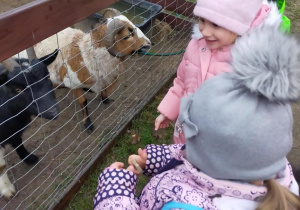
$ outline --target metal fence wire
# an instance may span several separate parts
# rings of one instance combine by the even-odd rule
[[[53,39],[52,45],[46,44],[41,47],[45,52],[35,50],[38,58],[47,51],[52,52],[58,48],[58,54],[54,62],[48,66],[49,73],[37,79],[33,66],[44,65],[42,59],[32,65],[25,59],[27,55],[20,52],[15,57],[19,63],[23,63],[22,70],[15,73],[15,70],[5,71],[4,66],[0,66],[0,114],[0,130],[3,134],[9,132],[10,126],[14,127],[21,120],[26,118],[28,122],[20,129],[25,131],[21,136],[24,147],[31,153],[38,157],[33,164],[27,164],[20,159],[14,147],[2,144],[5,149],[2,160],[6,160],[6,169],[1,176],[7,174],[17,193],[9,199],[0,198],[0,209],[51,209],[90,166],[125,126],[174,75],[183,55],[181,52],[185,49],[190,38],[192,13],[187,16],[179,16],[176,12],[166,11],[167,1],[158,1],[157,3],[163,6],[163,18],[156,17],[150,21],[150,27],[146,34],[152,43],[150,53],[138,54],[132,54],[120,59],[103,52],[108,50],[103,45],[105,37],[97,38],[98,30],[103,27],[104,21],[97,25],[98,20],[91,16],[73,25],[65,40],[61,38],[61,31],[46,39]],[[47,92],[36,98],[36,93],[42,91],[42,85],[51,81],[57,83]],[[45,114],[50,111],[56,105],[59,109],[58,117],[44,118]],[[19,134],[15,133],[13,135],[7,136],[0,134],[2,142],[9,142]],[[11,108],[29,101],[26,105],[15,113],[10,116]],[[53,92],[56,98],[55,105],[50,106],[54,99],[50,99],[44,103],[40,103],[42,99],[49,97]],[[92,68],[93,64],[97,74],[83,75],[86,69]],[[129,39],[136,30],[131,30],[129,35],[117,41]],[[183,7],[175,0],[172,4],[176,8]],[[5,82],[1,82],[1,75],[9,75]],[[38,115],[32,113],[31,107],[38,109]],[[22,84],[18,84],[19,77],[23,77]],[[109,94],[103,96],[103,92],[109,89]],[[134,42],[125,48],[133,47]],[[93,125],[93,129],[84,125]],[[192,8],[184,7],[183,11]],[[138,18],[135,14],[132,18]],[[87,122],[87,116],[91,121]],[[113,84],[113,89],[109,86]],[[11,97],[11,92],[15,93]],[[79,84],[84,83],[88,85]]]

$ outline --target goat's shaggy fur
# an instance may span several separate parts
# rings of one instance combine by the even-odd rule
[[[94,30],[89,33],[85,33],[78,29],[68,28],[34,46],[37,56],[43,56],[56,48],[60,48],[60,53],[54,63],[49,66],[50,76],[52,82],[56,85],[67,87],[73,89],[74,94],[78,99],[83,111],[84,117],[84,125],[89,130],[93,130],[93,126],[89,118],[86,106],[87,104],[82,88],[87,88],[100,95],[105,99],[114,91],[117,85],[119,74],[124,70],[123,61],[125,56],[130,55],[139,50],[145,51],[149,50],[151,44],[149,39],[123,15],[119,15],[112,18],[107,19],[97,26]],[[108,29],[113,25],[116,20],[121,21],[122,25],[122,29],[115,34],[107,34]],[[112,36],[113,44],[108,47],[106,41],[108,36]],[[112,54],[109,48],[114,48],[116,54]]]

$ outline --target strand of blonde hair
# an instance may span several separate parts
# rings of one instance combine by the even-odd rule
[[[276,181],[273,179],[272,179],[264,181],[267,188],[267,193],[263,200],[260,204],[256,210],[300,210],[300,197],[296,195],[290,191],[285,187],[281,185]]]

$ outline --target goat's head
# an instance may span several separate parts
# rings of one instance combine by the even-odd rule
[[[107,50],[113,55],[119,57],[123,57],[134,53],[138,51],[146,52],[150,49],[151,45],[150,41],[139,28],[138,28],[126,17],[122,15],[119,11],[115,10],[109,9],[109,16],[106,11],[104,14],[104,18],[107,18],[107,26],[105,40]]]
[[[30,65],[28,59],[15,59],[21,66],[15,66],[12,71],[2,71],[0,78],[0,85],[3,84],[9,89],[10,95],[14,94],[15,95],[13,100],[18,103],[20,103],[20,106],[24,105],[30,114],[42,117],[48,119],[54,119],[58,117],[59,111],[53,88],[53,84],[50,80],[47,65],[51,64],[55,59],[58,53],[57,49],[56,51],[39,59],[33,59]]]

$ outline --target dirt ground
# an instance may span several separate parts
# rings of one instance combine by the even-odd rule
[[[38,118],[33,119],[33,123],[24,135],[24,144],[28,150],[34,153],[40,158],[40,162],[34,167],[28,166],[20,161],[16,154],[11,148],[7,147],[7,157],[10,179],[18,189],[18,194],[9,202],[1,198],[0,201],[0,208],[7,209],[43,209],[48,207],[55,202],[58,195],[64,192],[67,186],[76,176],[81,171],[87,166],[89,161],[93,159],[101,150],[100,146],[104,143],[103,138],[108,139],[114,134],[114,130],[124,121],[129,117],[131,117],[138,107],[152,94],[174,73],[180,60],[182,55],[172,56],[168,57],[135,55],[126,61],[127,70],[120,77],[120,83],[118,87],[111,97],[112,101],[108,104],[103,104],[95,94],[86,92],[86,98],[90,101],[88,105],[92,120],[96,129],[94,133],[90,134],[84,131],[81,121],[82,117],[79,105],[73,96],[69,89],[60,89],[56,90],[56,95],[58,99],[61,113],[58,119],[54,121],[49,121]],[[155,39],[156,45],[153,50],[158,53],[168,53],[183,50],[189,40],[189,34],[174,32],[159,42]],[[297,104],[293,106],[294,120],[294,146],[288,157],[295,171],[296,178],[300,181],[300,106]],[[0,13],[7,11],[29,2],[33,0],[0,0]],[[88,27],[83,30],[88,30],[92,24],[86,20],[81,24],[76,25],[79,27]],[[295,23],[294,32],[300,32],[300,22]],[[294,1],[291,8],[300,8],[299,2]],[[290,11],[289,16],[298,14]],[[189,27],[185,31],[190,31]]]

